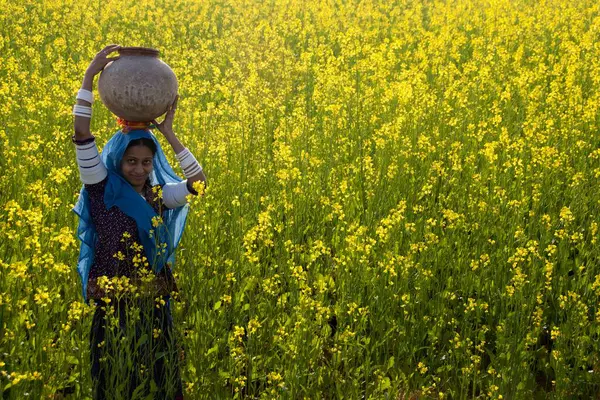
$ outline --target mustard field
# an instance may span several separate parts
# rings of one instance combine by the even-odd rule
[[[583,399],[600,397],[600,63],[600,3],[594,0],[305,0],[182,0],[32,1],[0,0],[0,381],[2,399],[92,399],[89,338],[94,306],[84,302],[76,267],[80,244],[75,234],[78,220],[72,211],[81,187],[73,142],[72,107],[87,66],[97,52],[110,43],[157,48],[178,77],[180,98],[174,125],[176,134],[202,164],[209,183],[204,195],[194,197],[175,267],[180,299],[171,303],[176,334],[184,350],[182,372],[186,399]],[[118,128],[115,117],[97,100],[91,125],[100,149]],[[169,145],[157,131],[172,166],[181,174]]]

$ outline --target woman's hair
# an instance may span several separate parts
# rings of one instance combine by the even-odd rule
[[[151,151],[153,155],[155,155],[157,151],[157,147],[153,140],[146,138],[140,138],[133,140],[128,144],[127,149],[129,149],[129,147],[136,146],[144,146],[148,147]]]

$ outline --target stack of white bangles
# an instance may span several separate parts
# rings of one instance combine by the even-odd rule
[[[92,113],[92,108],[88,106],[78,105],[74,105],[73,110],[73,115],[86,118],[91,119]]]
[[[75,104],[73,108],[73,115],[86,118],[91,119],[92,113],[92,108],[89,106],[79,105]],[[88,90],[84,89],[80,89],[77,94],[77,100],[83,100],[91,104],[92,104],[94,100],[92,92]]]
[[[198,162],[190,151],[186,148],[176,155],[176,157],[178,160],[186,178],[189,178],[198,174],[203,171],[202,167],[200,166]]]
[[[107,177],[107,171],[101,159],[96,145],[94,141],[93,142],[81,145],[76,145],[76,153],[77,161],[80,173],[80,178],[83,183],[89,185],[98,183]]]

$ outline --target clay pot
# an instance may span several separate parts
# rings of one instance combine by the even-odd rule
[[[160,52],[155,49],[139,47],[124,47],[119,50],[120,58],[105,67],[98,80],[98,88],[101,100],[112,113],[128,121],[146,122],[154,119],[165,113],[169,105],[173,103],[178,92],[178,85],[176,76],[170,67],[158,58]]]

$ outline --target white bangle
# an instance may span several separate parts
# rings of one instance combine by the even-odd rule
[[[79,105],[74,105],[73,110],[73,115],[86,118],[90,118],[91,120],[92,112],[92,108],[87,106]]]
[[[80,105],[75,104],[73,108],[75,112],[76,111],[91,114],[92,114],[92,108],[88,106]]]
[[[193,155],[187,148],[186,148],[176,155],[176,157],[178,160],[186,178],[190,178],[190,177],[194,176],[203,171],[202,167],[200,165]]]
[[[93,103],[94,99],[93,94],[91,91],[84,89],[80,89],[77,93],[76,99],[80,99],[88,102],[91,104]]]

